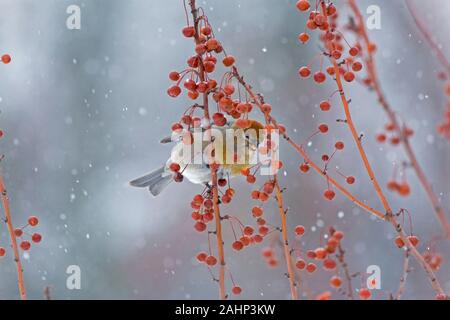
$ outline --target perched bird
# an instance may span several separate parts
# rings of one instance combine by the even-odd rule
[[[206,131],[185,130],[173,133],[171,137],[163,139],[160,143],[167,143],[174,142],[175,144],[172,149],[171,154],[166,164],[146,175],[129,182],[131,186],[143,188],[148,188],[151,194],[155,196],[159,195],[174,179],[175,174],[171,167],[174,163],[179,169],[178,175],[181,175],[192,183],[197,184],[209,184],[211,181],[211,171],[208,160],[209,155],[214,157],[214,162],[221,164],[217,173],[218,178],[238,176],[243,169],[249,168],[256,163],[257,152],[259,143],[264,139],[264,135],[260,134],[260,130],[264,129],[264,126],[256,120],[248,120],[248,124],[241,130],[235,122],[231,122],[222,127],[212,126],[212,134],[215,138],[212,144],[211,140],[206,139],[206,142],[202,134]]]

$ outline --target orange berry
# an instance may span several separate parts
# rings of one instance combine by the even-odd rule
[[[342,284],[342,282],[343,282],[341,278],[337,276],[333,276],[332,279],[331,277],[329,283],[331,284],[329,285],[335,288],[339,288]]]
[[[241,287],[237,286],[234,286],[232,289],[232,293],[235,295],[239,295],[242,291]]]
[[[359,297],[363,300],[368,300],[370,299],[372,295],[370,290],[366,288],[361,288],[359,291]]]
[[[309,41],[310,37],[307,33],[301,33],[298,37],[299,41],[304,44]]]
[[[2,55],[1,59],[4,64],[9,64],[11,62],[11,58],[9,54],[6,54]]]
[[[405,243],[404,242],[400,236],[397,236],[394,241],[398,248],[400,248],[404,247]]]
[[[324,101],[320,103],[320,109],[323,111],[329,111],[331,109],[331,105],[329,101]]]
[[[414,247],[418,247],[417,246],[419,243],[419,238],[415,236],[409,236],[408,239]]]
[[[304,173],[307,173],[309,171],[310,167],[307,163],[302,163],[304,164],[300,165],[300,171]]]
[[[233,242],[232,246],[234,250],[238,251],[242,250],[244,246],[242,242],[240,241],[236,241],[234,242]]]
[[[355,78],[355,74],[353,72],[349,71],[348,71],[344,73],[344,79],[348,82],[352,82]]]
[[[217,259],[213,256],[208,256],[205,261],[207,265],[212,266],[213,266],[217,263]]]
[[[20,244],[21,249],[25,251],[29,250],[31,246],[30,242],[28,241],[22,241]]]
[[[310,9],[310,5],[308,1],[306,0],[299,0],[296,5],[298,9],[298,10],[302,11],[306,11]]]
[[[324,197],[328,200],[330,201],[334,199],[335,195],[335,192],[333,190],[329,189],[324,192]]]
[[[208,253],[202,252],[201,252],[197,254],[196,259],[200,262],[205,262],[206,259],[208,255],[206,254]]]
[[[311,70],[309,68],[305,66],[306,67],[301,67],[298,72],[301,77],[306,78],[310,76],[311,74]]]
[[[351,185],[355,183],[356,180],[355,177],[351,176],[349,176],[346,178],[346,182]]]
[[[39,221],[37,217],[35,216],[30,216],[28,220],[28,224],[31,226],[33,226],[33,227],[38,225]]]
[[[199,221],[195,223],[194,227],[198,232],[202,232],[206,230],[206,224],[200,221]]]
[[[315,82],[321,84],[321,83],[325,82],[326,78],[325,74],[322,72],[317,72],[314,74],[314,78]]]
[[[229,67],[233,65],[235,61],[235,58],[233,56],[229,55],[225,57],[222,62],[223,62],[223,64],[227,67]]]
[[[313,263],[308,263],[306,267],[307,272],[309,273],[313,273],[315,272],[317,268],[315,264]]]
[[[169,96],[174,98],[180,95],[181,91],[181,88],[179,86],[175,85],[171,87],[167,90],[167,92]]]
[[[301,225],[299,225],[295,227],[294,231],[297,236],[302,236],[305,232],[305,227]]]
[[[306,262],[302,259],[298,259],[296,262],[296,268],[300,270],[301,270],[305,269],[306,265]]]

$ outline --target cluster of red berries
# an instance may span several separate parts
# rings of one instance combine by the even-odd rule
[[[191,207],[193,211],[191,215],[192,219],[195,221],[194,228],[199,232],[204,232],[207,228],[207,224],[214,220],[214,207],[213,196],[211,190],[207,189],[203,194],[198,194],[194,196],[191,202]]]
[[[377,142],[382,143],[389,142],[391,145],[396,146],[398,145],[402,142],[402,138],[397,135],[395,125],[391,123],[387,123],[384,128],[384,132],[379,133],[376,137]],[[406,127],[401,130],[403,130],[402,134],[405,138],[409,138],[413,136],[414,134],[414,130],[408,127]]]
[[[341,76],[348,82],[353,82],[356,78],[355,74],[363,69],[363,64],[356,59],[361,55],[361,46],[358,44],[350,46],[347,41],[337,29],[337,23],[338,13],[336,7],[331,3],[327,3],[321,0],[316,3],[315,10],[311,10],[311,3],[307,0],[301,0],[297,2],[297,7],[300,11],[305,12],[309,11],[309,16],[304,32],[299,35],[300,42],[307,43],[310,37],[306,31],[320,30],[321,34],[320,39],[324,45],[324,51],[320,55],[320,70],[314,73],[313,78],[315,82],[320,84],[326,81],[327,75],[333,78],[336,76],[336,68]],[[341,141],[336,142],[334,151],[331,155],[323,154],[321,158],[324,163],[324,172],[326,173],[329,165],[336,152],[344,150],[345,144]],[[319,106],[322,112],[329,112],[333,106],[330,100],[334,93],[329,98],[320,102]],[[310,66],[304,66],[299,69],[299,76],[303,78],[308,78],[312,73]],[[330,201],[334,199],[336,194],[329,185],[323,194],[325,199]],[[320,124],[316,133],[312,135],[319,134],[327,134],[329,130],[328,124]],[[347,184],[352,185],[356,182],[355,176],[347,176],[339,173],[345,180]],[[307,173],[310,168],[308,163],[304,163],[300,165],[300,172]],[[332,64],[323,72],[323,62],[324,58],[330,59]],[[347,52],[345,46],[349,46]]]
[[[420,241],[420,240],[417,236],[411,235],[407,237],[409,238],[408,239],[413,246],[416,247],[417,247]],[[399,236],[397,236],[394,241],[396,245],[399,248],[401,248],[405,247],[405,243],[401,237]]]
[[[441,254],[435,252],[429,251],[427,251],[422,254],[425,260],[429,265],[432,269],[436,271],[439,270],[443,262],[443,258]]]
[[[276,258],[276,253],[273,247],[265,247],[261,252],[262,255],[267,265],[272,268],[276,268],[278,266],[279,262],[277,256]]]
[[[308,250],[306,253],[306,257],[314,261],[315,262],[307,262],[303,257],[299,256],[296,261],[296,268],[300,270],[305,270],[309,273],[314,273],[317,269],[317,264],[315,263],[321,262],[323,269],[327,271],[334,271],[337,267],[337,262],[332,256],[338,248],[345,234],[341,231],[338,231],[333,228],[330,228],[330,235],[325,246],[316,248],[313,250]],[[303,226],[300,225],[295,227],[294,231],[298,239],[304,235],[305,229]],[[342,282],[343,281],[339,282],[340,278],[336,277],[330,280],[330,284],[334,287],[339,287]]]
[[[387,186],[388,190],[392,191],[393,192],[397,192],[400,196],[405,197],[409,196],[411,194],[411,190],[410,186],[406,181],[398,182],[394,180],[392,180],[388,182]]]
[[[35,216],[30,216],[28,219],[28,224],[21,228],[14,229],[14,233],[15,237],[20,238],[27,234],[25,231],[27,227],[35,227],[38,225],[39,221],[37,217]],[[41,234],[37,233],[31,233],[30,236],[31,242],[29,240],[21,239],[20,246],[21,250],[28,251],[31,247],[31,243],[38,243],[41,242],[42,238]],[[5,256],[6,252],[5,248],[1,247],[0,248],[0,257],[1,257]]]
[[[323,62],[323,56],[338,60],[343,59],[339,63],[339,70],[343,77],[348,82],[353,82],[356,78],[355,74],[363,69],[362,63],[354,60],[359,54],[361,48],[357,45],[349,48],[347,57],[343,58],[345,48],[343,42],[345,40],[342,35],[337,29],[337,18],[338,16],[336,7],[331,3],[326,4],[324,1],[320,1],[320,5],[315,6],[321,10],[312,10],[309,1],[305,0],[301,0],[297,2],[297,7],[300,11],[305,12],[310,11],[308,20],[305,29],[312,31],[317,29],[322,32],[320,39],[325,45],[325,51],[320,58]],[[327,74],[332,78],[335,74],[335,70],[334,66],[326,67],[326,73],[323,71],[321,62],[320,70],[314,73],[313,78],[316,83],[321,84],[325,82],[327,78]],[[300,77],[307,78],[311,76],[312,72],[309,65],[300,68],[299,73]],[[298,38],[301,43],[307,43],[310,37],[306,31],[301,33]],[[320,107],[324,111],[330,110],[330,105],[326,102]]]

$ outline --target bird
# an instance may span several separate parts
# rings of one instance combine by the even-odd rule
[[[211,169],[208,163],[204,158],[204,153],[214,155],[214,162],[220,163],[217,175],[219,179],[226,177],[234,177],[240,175],[243,170],[249,168],[255,164],[259,144],[264,140],[264,136],[260,130],[264,129],[264,125],[256,120],[247,120],[243,130],[239,124],[238,121],[229,121],[223,126],[211,125],[212,134],[215,138],[212,143],[210,139],[203,140],[203,135],[196,134],[196,132],[205,133],[204,129],[196,131],[192,128],[188,130],[174,131],[172,135],[161,140],[162,144],[174,143],[170,156],[164,165],[143,176],[129,182],[130,186],[141,188],[148,188],[151,194],[156,197],[173,181],[176,175],[180,175],[192,183],[210,186],[211,182]],[[171,167],[175,163],[180,171],[175,174]],[[227,129],[234,129],[231,132],[227,133]],[[187,150],[189,152],[187,157],[186,154]]]

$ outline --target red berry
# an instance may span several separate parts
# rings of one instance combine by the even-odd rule
[[[404,242],[400,236],[397,236],[394,241],[395,243],[398,247],[399,248],[400,248],[404,247],[405,243]]]
[[[213,266],[217,263],[217,259],[213,256],[208,256],[205,261],[207,265],[212,266]]]
[[[169,79],[173,81],[178,81],[180,79],[180,75],[177,71],[173,71],[169,73]]]
[[[268,247],[266,249],[265,247],[262,251],[262,255],[267,258],[271,258],[273,256],[273,252],[272,248]]]
[[[326,78],[326,75],[322,72],[317,72],[314,74],[314,78],[315,82],[320,83],[318,84],[325,82]]]
[[[254,231],[254,230],[251,226],[247,226],[245,227],[244,228],[244,234],[248,236],[249,236],[253,235]]]
[[[386,141],[387,139],[386,135],[384,134],[378,134],[376,138],[376,140],[380,143],[382,143]]]
[[[28,224],[31,226],[33,226],[33,227],[38,225],[39,221],[37,217],[35,216],[30,216],[28,220]]]
[[[202,232],[206,230],[206,224],[200,221],[199,221],[195,223],[194,227],[198,232]]]
[[[182,30],[183,35],[188,38],[193,37],[194,37],[195,33],[195,28],[192,26],[186,26],[188,27],[184,27]]]
[[[362,70],[363,66],[360,62],[354,62],[352,66],[352,70],[356,72],[358,72]]]
[[[24,234],[23,233],[22,229],[18,229],[20,228],[14,230],[15,237],[16,235],[16,237],[20,237]]]
[[[301,33],[298,37],[299,41],[304,44],[305,43],[309,41],[310,37],[307,33]]]
[[[300,171],[304,173],[307,173],[309,171],[310,167],[307,163],[303,163],[300,167]]]
[[[263,215],[263,211],[262,208],[258,207],[253,207],[252,209],[252,213],[254,217],[259,217]]]
[[[238,251],[242,250],[242,249],[244,246],[242,242],[240,241],[237,241],[233,242],[232,246],[234,250]]]
[[[301,236],[305,233],[305,229],[304,226],[300,225],[299,225],[297,226],[296,226],[294,231],[297,236]]]
[[[329,283],[331,284],[329,285],[335,288],[339,288],[342,284],[342,282],[343,282],[341,278],[337,276],[333,276],[330,280]]]
[[[20,244],[21,249],[25,251],[29,250],[31,246],[30,242],[25,240],[26,241],[22,241]]]
[[[338,150],[343,150],[344,148],[344,143],[340,141],[338,141],[337,143],[336,141],[335,148]]]
[[[179,164],[175,163],[171,163],[169,167],[169,169],[173,172],[179,172],[180,170],[181,169]]]
[[[335,195],[335,192],[333,190],[329,189],[324,192],[324,197],[328,200],[330,201],[334,199]]]
[[[6,253],[6,250],[2,247],[0,247],[0,257],[4,257]]]
[[[311,74],[311,70],[309,68],[305,66],[306,67],[301,67],[298,72],[301,77],[306,78],[310,76]]]
[[[315,264],[313,263],[308,263],[306,267],[307,272],[309,273],[313,273],[315,272],[317,268]]]
[[[248,183],[252,184],[256,182],[256,177],[253,175],[248,175],[246,179]]]
[[[38,243],[42,240],[42,236],[38,233],[34,233],[32,236],[32,241],[36,243]]]
[[[355,177],[351,176],[349,176],[346,178],[346,182],[351,185],[355,183]]]
[[[372,295],[370,290],[366,288],[361,288],[359,291],[359,295],[362,300],[367,300],[371,298],[371,294]]]
[[[200,262],[205,262],[206,259],[208,255],[206,254],[208,253],[202,252],[201,252],[197,254],[196,259]]]
[[[210,26],[205,26],[201,28],[201,33],[206,36],[209,36],[212,32],[212,30]]]
[[[337,264],[336,264],[335,260],[331,259],[326,259],[325,261],[324,259],[323,265],[326,270],[333,270],[335,269]]]
[[[298,10],[302,11],[306,11],[309,10],[310,6],[309,2],[306,0],[299,0],[296,5],[298,9]]]
[[[232,293],[235,295],[239,295],[242,291],[241,287],[237,286],[234,286],[232,289]]]
[[[329,101],[324,101],[320,103],[320,109],[323,111],[329,111],[331,109],[331,105]]]
[[[415,236],[409,236],[408,239],[414,247],[418,247],[417,246],[419,242],[419,238]]]
[[[301,270],[305,269],[306,265],[306,262],[302,259],[298,259],[296,262],[296,268],[300,270]]]
[[[344,237],[344,233],[341,231],[336,231],[333,233],[333,237],[338,240],[342,240]]]
[[[4,54],[1,58],[3,63],[5,64],[9,64],[11,62],[11,58],[9,54]]]
[[[318,128],[321,133],[323,133],[323,134],[328,132],[328,126],[325,124],[320,124]]]
[[[327,251],[323,248],[318,248],[314,251],[315,253],[315,258],[319,260],[321,260],[325,259],[327,255]]]
[[[354,57],[355,55],[356,57],[359,53],[359,49],[357,47],[353,47],[349,50],[349,54]]]
[[[225,57],[222,62],[223,62],[223,64],[227,67],[229,67],[233,65],[235,61],[235,58],[233,56],[229,55]]]
[[[171,87],[167,90],[167,92],[169,96],[174,98],[180,95],[181,91],[181,88],[179,86],[175,85]]]
[[[355,78],[355,74],[353,72],[349,71],[347,71],[346,73],[345,71],[344,78],[347,82],[352,82]]]

